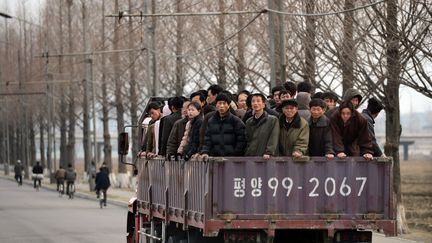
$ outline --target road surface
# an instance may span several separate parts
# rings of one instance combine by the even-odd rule
[[[20,187],[12,181],[0,178],[0,242],[5,243],[16,243],[25,242],[40,243],[61,242],[65,243],[74,242],[88,243],[95,242],[125,242],[126,214],[126,208],[110,205],[106,208],[100,209],[97,201],[82,199],[75,197],[72,201],[64,196],[60,198],[56,192],[50,191],[43,189],[37,191],[29,185],[24,185]]]

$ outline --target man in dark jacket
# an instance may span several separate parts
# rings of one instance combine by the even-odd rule
[[[72,164],[68,164],[68,167],[65,172],[65,178],[67,187],[66,190],[66,194],[69,195],[69,198],[72,198],[72,196],[70,193],[72,189],[72,185],[73,186],[76,179],[76,173],[73,167],[72,168]]]
[[[15,178],[15,179],[20,187],[21,185],[22,187],[22,172],[24,168],[23,165],[22,165],[20,160],[17,160],[17,161],[14,168]]]
[[[34,165],[32,170],[34,183],[34,188],[36,188],[36,184],[37,182],[40,188],[41,186],[41,181],[43,177],[43,167],[41,166],[39,160],[38,162],[37,160],[36,165]]]
[[[372,152],[372,145],[370,136],[367,129],[367,121],[359,112],[355,110],[353,104],[349,101],[344,101],[339,107],[337,112],[332,115],[330,121],[333,137],[333,146],[337,157],[343,159],[349,156],[362,156],[369,160],[373,159]]]
[[[385,156],[377,143],[374,130],[375,119],[379,114],[384,107],[381,102],[374,98],[372,98],[368,100],[368,105],[366,110],[365,108],[362,112],[363,117],[367,120],[368,126],[368,131],[370,136],[372,140],[372,145],[373,155],[377,157],[384,156]]]
[[[183,105],[183,101],[181,97],[173,97],[173,98],[169,100],[168,104],[170,109],[172,113],[170,115],[166,116],[161,119],[161,125],[160,134],[161,134],[159,142],[159,155],[165,156],[166,154],[167,146],[167,142],[173,126],[176,121],[182,118],[182,115],[181,110]]]
[[[212,85],[208,88],[207,93],[206,101],[207,105],[204,107],[203,108],[203,112],[205,116],[208,113],[216,110],[215,105],[216,105],[216,101],[215,100],[218,94],[223,91],[223,88],[220,86],[216,84]]]
[[[210,156],[242,156],[244,153],[244,149],[246,145],[245,138],[245,125],[240,119],[229,111],[229,106],[231,99],[226,94],[222,93],[216,97],[216,112],[209,120],[205,134],[204,145],[201,151],[202,157],[204,160]]]
[[[105,206],[106,206],[107,190],[110,186],[110,180],[107,172],[102,166],[100,169],[100,172],[97,173],[96,178],[96,192],[98,199],[99,197],[99,193],[102,189],[104,205]]]
[[[334,154],[332,138],[332,133],[329,120],[324,114],[326,103],[321,99],[315,98],[310,101],[309,105],[311,114],[311,116],[308,122],[310,130],[309,133],[309,143],[308,148],[310,156],[325,156],[329,159],[334,159]]]
[[[254,116],[248,119],[246,123],[246,138],[247,144],[245,154],[245,156],[262,156],[266,160],[275,155],[277,151],[278,140],[279,136],[279,126],[278,117],[270,115],[264,111],[266,99],[264,95],[258,93],[251,95],[252,110],[254,110]]]

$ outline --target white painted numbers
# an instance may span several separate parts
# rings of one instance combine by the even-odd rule
[[[311,177],[308,181],[311,189],[308,193],[308,197],[320,197],[319,191],[323,185],[324,189],[324,194],[328,197],[332,197],[338,194],[345,197],[350,196],[353,190],[351,185],[347,184],[347,177],[343,177],[341,181],[339,181],[332,177],[326,177],[322,186],[319,179],[315,177]],[[298,185],[294,186],[294,182],[292,178],[286,177],[281,180],[275,177],[272,177],[267,180],[268,193],[275,197],[279,193],[283,192],[284,196],[289,197],[293,188],[299,191],[303,189],[307,185]],[[260,177],[255,177],[250,179],[250,193],[252,197],[261,197],[265,188],[263,188],[263,179]],[[234,178],[234,196],[238,198],[243,198],[249,192],[246,187],[246,178]],[[361,196],[368,177],[356,177],[355,181],[359,182],[355,187],[359,189],[356,191],[357,197]]]

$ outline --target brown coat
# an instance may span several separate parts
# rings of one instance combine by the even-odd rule
[[[342,121],[339,109],[331,116],[330,123],[332,129],[333,139],[333,144],[334,150],[336,154],[343,152],[348,156],[358,156],[363,155],[366,153],[372,153],[372,147],[371,138],[369,134],[367,126],[367,122],[360,113],[354,110],[351,117],[346,124]]]

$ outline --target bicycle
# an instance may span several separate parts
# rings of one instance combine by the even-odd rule
[[[60,183],[59,186],[59,191],[58,189],[59,195],[59,197],[62,197],[64,193],[64,183]]]
[[[97,198],[99,198],[99,203],[101,210],[105,205],[105,207],[107,206],[106,201],[106,190],[102,189],[98,190]]]
[[[39,190],[41,186],[41,182],[43,178],[43,174],[35,174],[31,177],[33,177],[34,185],[34,189],[35,187],[36,191],[40,191]]]
[[[69,199],[73,199],[74,198],[75,186],[73,182],[71,183],[68,182],[68,188],[67,192],[68,192]]]

